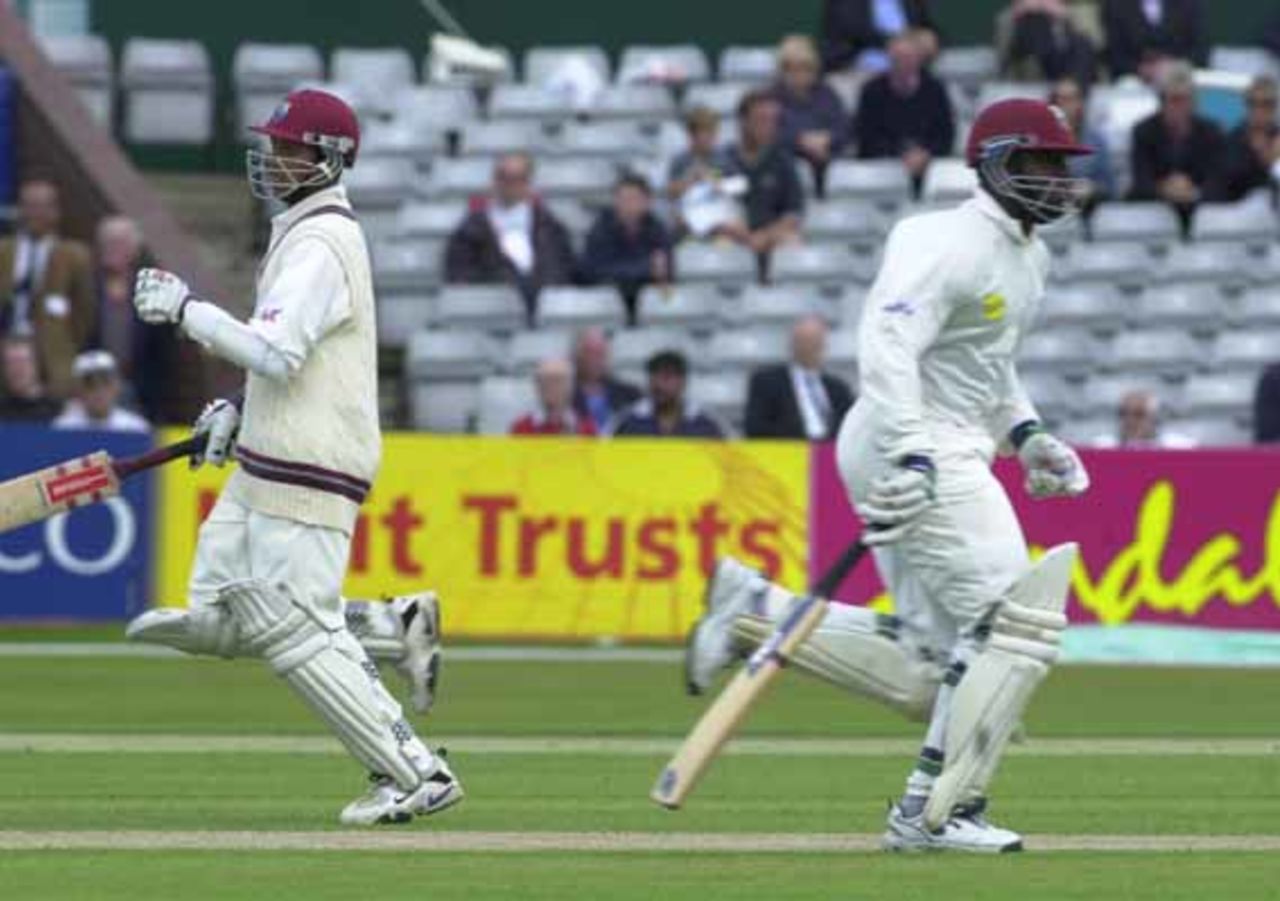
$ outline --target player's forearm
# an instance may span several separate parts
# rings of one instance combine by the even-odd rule
[[[223,359],[257,375],[277,381],[288,381],[293,371],[287,358],[261,335],[214,304],[193,299],[186,304],[180,326],[189,338],[198,342]]]

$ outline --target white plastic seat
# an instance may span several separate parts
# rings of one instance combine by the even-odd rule
[[[734,116],[740,101],[745,94],[757,86],[750,82],[717,82],[691,85],[683,97],[682,108],[688,110],[698,107],[707,107],[723,117]]]
[[[998,75],[999,63],[995,49],[989,46],[961,46],[942,49],[933,65],[934,74],[945,83],[955,84],[970,92],[976,92],[980,86],[994,79]]]
[[[584,65],[595,71],[603,82],[611,80],[611,69],[608,56],[604,49],[598,46],[584,45],[574,46],[533,46],[525,53],[523,70],[525,82],[533,85],[544,86],[568,63]]]
[[[1067,258],[1054,273],[1060,272],[1062,279],[1077,283],[1109,283],[1128,288],[1139,288],[1145,285],[1153,268],[1151,255],[1143,244],[1127,243],[1081,244],[1074,247]]]
[[[720,368],[749,370],[764,365],[782,362],[787,359],[788,333],[786,329],[765,327],[718,331],[712,335],[701,361],[704,368],[715,370]]]
[[[485,156],[494,157],[512,152],[521,151],[537,154],[549,149],[551,142],[540,123],[528,120],[472,121],[462,126],[459,143],[459,154],[465,157]]]
[[[382,159],[391,158],[408,160],[414,163],[427,163],[446,150],[445,133],[432,130],[423,130],[408,122],[375,120],[362,130],[359,159],[361,165],[372,159]]]
[[[1176,241],[1180,234],[1180,223],[1174,210],[1167,204],[1159,202],[1108,202],[1100,205],[1093,213],[1090,224],[1093,239],[1098,242],[1111,241],[1139,241],[1147,244],[1166,245]]]
[[[806,207],[804,215],[804,232],[807,238],[817,241],[834,241],[875,244],[887,233],[885,215],[871,202],[860,200],[842,200],[812,203]]]
[[[720,55],[718,65],[718,73],[720,81],[739,81],[759,83],[771,82],[777,75],[777,59],[776,48],[769,46],[735,46],[724,47]]]
[[[1033,332],[1024,339],[1019,355],[1019,359],[1028,372],[1053,373],[1069,376],[1085,375],[1093,366],[1096,352],[1093,340],[1083,332],[1064,329]]]
[[[859,381],[858,362],[858,337],[856,322],[843,324],[841,328],[828,333],[825,366],[827,371],[844,379],[855,392]]]
[[[1056,425],[1065,421],[1075,409],[1075,392],[1062,378],[1051,373],[1031,373],[1022,374],[1020,381],[1037,410],[1043,418],[1052,424]]]
[[[441,240],[448,237],[460,224],[468,213],[468,207],[465,201],[442,201],[440,202],[409,202],[402,205],[397,213],[396,233],[401,238],[424,238]]]
[[[384,348],[401,348],[405,346],[413,334],[428,327],[432,317],[435,299],[431,294],[424,292],[383,291],[376,297],[378,344]]]
[[[512,333],[524,327],[528,321],[524,299],[512,285],[451,285],[445,287],[435,299],[430,321],[433,327],[482,330],[491,333]]]
[[[422,193],[426,196],[439,200],[466,198],[485,193],[492,183],[493,163],[491,158],[469,157],[454,159],[438,159],[433,162],[429,176],[422,184]],[[359,170],[358,165],[353,173]]]
[[[549,287],[542,290],[538,298],[536,317],[539,327],[546,328],[576,329],[588,326],[599,326],[608,328],[624,326],[626,317],[624,305],[616,289],[612,287]]]
[[[1276,212],[1267,204],[1250,199],[1239,203],[1229,204],[1203,204],[1198,206],[1192,218],[1191,234],[1194,241],[1225,241],[1245,243],[1252,247],[1264,247],[1275,242],[1278,233]]]
[[[1111,371],[1126,371],[1136,373],[1152,373],[1175,378],[1184,376],[1203,364],[1203,354],[1201,348],[1194,339],[1183,330],[1166,328],[1137,330],[1119,333],[1112,342],[1108,367]]]
[[[838,322],[841,328],[856,329],[860,323],[868,292],[867,288],[857,285],[850,285],[833,298]]]
[[[616,369],[626,371],[642,371],[650,357],[659,351],[674,350],[691,360],[698,356],[699,346],[686,330],[669,327],[632,329],[619,331],[612,337],[611,358]]]
[[[581,202],[571,198],[556,198],[545,201],[545,205],[548,210],[572,235],[580,237],[585,235],[595,220],[596,214]]]
[[[1123,326],[1125,319],[1127,299],[1122,298],[1115,289],[1103,284],[1081,287],[1051,286],[1041,306],[1041,314],[1045,328],[1065,327],[1074,328],[1084,328],[1094,332],[1107,333],[1115,332]]]
[[[77,35],[39,36],[41,48],[57,70],[68,79],[94,120],[108,130],[112,127],[114,103],[114,81],[112,53],[106,39],[98,35]]]
[[[359,211],[363,208],[397,208],[410,191],[417,180],[416,168],[412,161],[404,158],[390,157],[379,158],[375,156],[368,159],[360,158],[359,164],[343,175],[343,181],[353,206]]]
[[[535,174],[535,182],[538,189],[544,196],[603,202],[607,200],[618,175],[618,169],[612,162],[596,157],[562,157],[540,161]]]
[[[705,51],[695,44],[673,45],[635,45],[626,47],[621,55],[617,77],[618,83],[648,83],[680,85],[709,81],[711,77],[711,67]]]
[[[756,280],[757,264],[755,255],[745,248],[737,245],[686,244],[677,246],[675,257],[675,269],[677,277],[681,282],[712,282],[723,285],[742,285]]]
[[[479,383],[476,422],[476,430],[479,434],[498,435],[508,434],[516,419],[536,409],[538,405],[536,389],[531,379],[501,376],[489,376]]]
[[[1169,284],[1212,283],[1220,286],[1242,288],[1248,283],[1259,261],[1249,257],[1243,248],[1225,243],[1175,244],[1154,269],[1152,276],[1155,280]]]
[[[812,283],[841,285],[846,282],[859,264],[859,260],[846,247],[836,244],[800,244],[780,247],[771,256],[769,267],[770,278],[773,283]]]
[[[455,379],[442,378],[412,382],[408,388],[411,424],[415,430],[433,433],[465,433],[473,431],[477,415],[480,382],[472,378]]]
[[[1210,48],[1209,69],[1251,76],[1268,75],[1274,77],[1280,75],[1274,57],[1266,50],[1260,47],[1219,45]]]
[[[1219,372],[1242,371],[1257,372],[1280,359],[1280,330],[1258,330],[1222,332],[1216,339],[1211,356],[1214,369]]]
[[[1044,82],[1022,82],[986,81],[981,86],[977,94],[976,109],[980,110],[993,103],[1004,100],[1013,99],[1031,99],[1043,101],[1049,96],[1051,85]]]
[[[732,431],[740,431],[744,417],[747,395],[748,376],[744,371],[718,373],[696,372],[690,378],[687,394],[692,405],[720,421],[722,428],[727,427]]]
[[[1216,418],[1199,418],[1178,420],[1168,424],[1168,428],[1178,433],[1193,442],[1197,448],[1226,448],[1252,445],[1252,437],[1248,428],[1228,416]]]
[[[828,169],[826,191],[828,198],[850,197],[899,202],[907,201],[911,191],[910,180],[901,162],[896,159],[878,160],[835,160]]]
[[[1231,317],[1234,325],[1251,328],[1280,328],[1280,294],[1273,286],[1263,288],[1253,288],[1243,293],[1238,299]]]
[[[628,158],[651,152],[655,149],[653,138],[642,131],[635,122],[627,120],[585,123],[569,123],[562,130],[558,141],[548,148],[555,153],[582,157],[597,156],[613,159]]]
[[[1226,320],[1227,307],[1225,298],[1214,286],[1198,285],[1171,285],[1145,291],[1130,303],[1128,310],[1130,322],[1136,327],[1174,327],[1200,333],[1212,333],[1222,328]]]
[[[557,123],[567,120],[575,114],[575,110],[562,94],[536,84],[500,84],[494,88],[489,100],[488,114],[491,119],[520,119],[551,123]]]
[[[148,144],[207,145],[213,138],[214,80],[208,53],[199,41],[163,40],[132,38],[126,42],[121,67],[121,84],[125,94],[124,135],[130,142]]]
[[[419,331],[410,338],[405,358],[406,374],[412,382],[436,379],[477,379],[493,373],[500,345],[490,336],[482,332],[451,329]]]
[[[1163,381],[1157,375],[1147,374],[1122,373],[1092,376],[1086,381],[1077,395],[1075,412],[1085,416],[1110,416],[1113,428],[1121,401],[1127,395],[1135,391],[1147,391],[1161,398],[1163,404],[1173,409],[1179,409],[1181,393],[1176,387]]]
[[[510,340],[500,358],[501,368],[508,373],[519,374],[531,373],[540,361],[553,357],[566,358],[570,356],[572,335],[569,331],[555,330],[539,330],[535,331],[518,332]]]
[[[1055,431],[1056,436],[1075,448],[1104,447],[1112,447],[1118,426],[1114,417],[1095,417],[1097,418],[1070,419],[1059,425]]]
[[[654,122],[671,118],[676,114],[676,108],[669,91],[662,86],[646,84],[621,84],[606,87],[596,99],[590,110],[592,117],[604,119],[625,119]]]
[[[815,315],[830,324],[837,320],[837,311],[832,298],[821,295],[810,286],[794,284],[783,285],[751,286],[746,289],[736,305],[736,310],[729,323],[745,326],[766,326],[775,328],[788,329],[801,317]]]
[[[1191,416],[1229,415],[1240,420],[1247,419],[1256,389],[1256,379],[1252,374],[1240,373],[1196,375],[1189,378],[1183,390],[1183,409]]]
[[[394,116],[396,120],[413,123],[416,127],[444,132],[456,131],[479,118],[479,107],[472,89],[462,85],[427,84],[404,87],[394,95]]]
[[[374,283],[379,292],[413,293],[417,295],[440,282],[442,273],[442,247],[439,243],[420,241],[381,243],[374,246],[372,256]]]
[[[922,190],[922,199],[927,202],[942,203],[953,203],[969,198],[977,187],[977,176],[975,170],[968,166],[964,160],[959,158],[937,158],[930,163],[925,174]]]
[[[405,49],[397,47],[373,48],[337,48],[331,56],[331,78],[352,86],[361,94],[361,105],[383,114],[394,112],[396,99],[401,90],[415,84],[415,71],[412,57]]]
[[[678,284],[664,287],[648,286],[641,290],[638,303],[637,320],[640,326],[681,328],[693,331],[708,332],[721,322],[721,313],[726,303],[724,296],[712,284]],[[684,281],[685,273],[680,272],[680,278]]]

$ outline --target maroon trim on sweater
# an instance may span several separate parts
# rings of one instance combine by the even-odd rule
[[[368,481],[340,472],[313,465],[283,460],[258,453],[239,445],[236,450],[236,456],[242,468],[249,474],[261,479],[315,489],[339,495],[360,504],[364,501],[372,487]]]

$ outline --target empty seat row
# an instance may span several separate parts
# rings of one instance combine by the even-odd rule
[[[1107,341],[1088,334],[1064,329],[1037,332],[1026,337],[1019,356],[1026,371],[1081,376],[1094,372],[1123,370],[1130,373],[1144,372],[1171,378],[1181,378],[1198,371],[1226,372],[1241,371],[1254,373],[1270,363],[1280,360],[1280,331],[1255,329],[1224,332],[1213,339],[1197,339],[1181,328],[1151,328],[1123,331]]]

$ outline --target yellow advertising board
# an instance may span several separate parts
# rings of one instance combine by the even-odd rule
[[[621,638],[635,640],[680,638],[700,610],[705,576],[719,554],[731,553],[797,591],[805,586],[809,523],[808,449],[805,444],[440,436],[387,435],[383,464],[354,536],[346,595],[371,597],[433,587],[445,598],[445,630],[460,636],[553,639]],[[160,484],[156,591],[162,603],[185,604],[185,586],[199,522],[212,506],[225,475],[207,466],[194,474],[181,467],[169,467]]]

